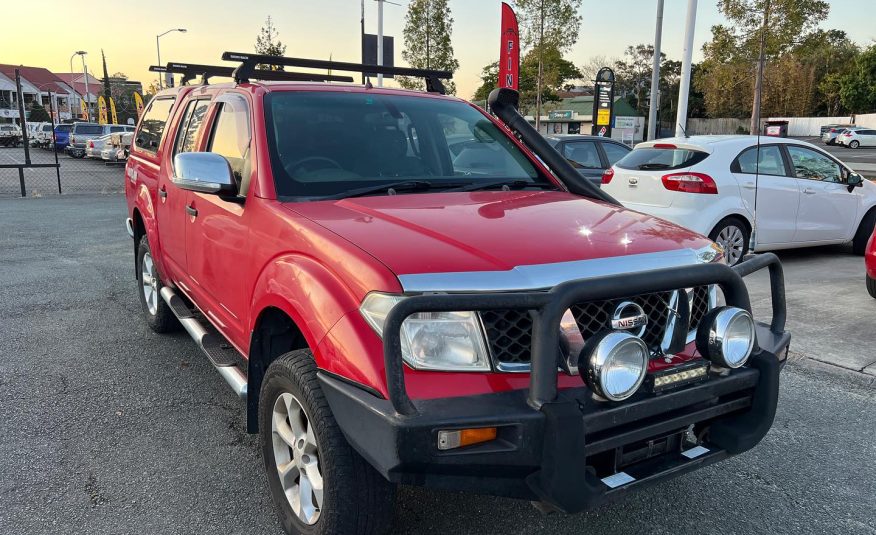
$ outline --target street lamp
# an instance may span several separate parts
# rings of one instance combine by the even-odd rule
[[[84,59],[87,52],[81,50],[74,52],[70,59],[70,70],[72,75],[73,70],[72,63],[74,57],[78,55],[81,57],[83,73],[85,77],[85,95],[83,99],[86,103],[86,108],[87,120],[91,122],[90,100],[89,96],[88,77],[87,70]],[[73,88],[75,93],[75,85]],[[71,116],[72,114],[72,108],[71,110]]]
[[[161,66],[160,45],[159,41],[160,37],[170,33],[175,32],[185,33],[188,31],[184,28],[177,28],[175,29],[171,29],[167,31],[156,36],[156,41],[157,57],[158,61],[157,65]],[[162,80],[160,75],[159,77],[159,88],[163,90],[163,85]]]

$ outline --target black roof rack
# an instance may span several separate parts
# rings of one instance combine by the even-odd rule
[[[181,85],[185,85],[196,77],[201,75],[201,83],[206,84],[210,78],[215,76],[232,78],[235,70],[233,67],[170,62],[165,66],[152,66],[148,69],[152,72],[168,72],[178,74],[182,74]],[[348,76],[336,76],[320,74],[291,72],[262,69],[254,69],[252,79],[272,81],[350,82],[354,79]]]
[[[249,53],[223,52],[222,59],[228,61],[238,61],[242,63],[234,71],[234,78],[236,82],[243,83],[257,77],[256,65],[269,65],[332,70],[370,74],[379,74],[417,77],[426,79],[427,91],[442,94],[447,93],[440,79],[452,79],[452,72],[445,71],[360,64],[343,62],[272,56]]]

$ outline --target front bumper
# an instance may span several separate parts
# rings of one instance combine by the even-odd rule
[[[689,471],[753,448],[765,435],[773,423],[778,396],[779,375],[791,338],[784,330],[785,314],[781,268],[775,255],[765,253],[734,267],[712,264],[563,283],[549,292],[477,295],[434,295],[408,298],[389,314],[384,331],[388,400],[325,372],[319,372],[321,384],[338,424],[353,447],[390,481],[539,501],[564,512],[581,511],[636,488]],[[711,374],[703,382],[658,394],[641,391],[624,403],[597,401],[586,386],[558,391],[556,351],[561,311],[583,297],[596,300],[712,283],[721,285],[727,304],[751,310],[742,276],[769,266],[774,300],[772,325],[757,324],[758,347],[745,368]],[[519,308],[537,311],[529,389],[476,396],[412,401],[405,392],[398,329],[409,314],[422,311],[487,309],[491,308]],[[478,427],[497,427],[497,440],[454,450],[438,450],[438,431]]]

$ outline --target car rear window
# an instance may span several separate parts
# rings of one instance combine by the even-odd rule
[[[103,127],[100,125],[74,125],[74,133],[82,135],[88,135],[103,134]]]
[[[648,147],[633,150],[615,164],[618,168],[636,170],[669,170],[690,167],[703,161],[708,157],[708,153],[700,151],[678,148],[662,148]]]
[[[72,128],[72,125],[66,124],[62,125],[60,125],[56,126],[56,131],[59,132],[70,132]]]

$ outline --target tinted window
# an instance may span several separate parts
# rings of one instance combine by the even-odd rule
[[[103,127],[100,125],[81,125],[74,125],[74,134],[87,135],[97,135],[103,133]]]
[[[125,131],[125,127],[123,126],[110,126],[110,130],[109,128],[110,133],[116,133]]]
[[[624,169],[647,170],[662,170],[675,169],[693,166],[708,157],[708,153],[692,150],[676,148],[658,148],[648,147],[633,150],[616,163],[617,167]]]
[[[145,112],[138,133],[135,137],[137,148],[154,153],[157,151],[168,117],[174,102],[174,99],[154,99]]]
[[[624,157],[630,152],[630,148],[614,143],[607,143],[601,143],[608,159],[608,163],[609,167],[612,166]]]
[[[251,172],[250,145],[251,139],[248,106],[242,97],[227,97],[225,101],[218,103],[219,107],[215,121],[208,151],[222,155],[228,160],[235,178],[238,182],[240,195],[245,195],[248,188]]]
[[[200,128],[206,115],[209,105],[209,100],[197,100],[189,103],[183,117],[178,135],[178,139],[174,154],[181,152],[192,152],[197,149],[200,136]]]
[[[795,176],[798,178],[831,182],[842,182],[840,166],[835,162],[826,156],[822,154],[807,148],[788,144],[787,148],[795,171]]]
[[[60,125],[56,126],[56,131],[59,132],[70,132],[72,129],[72,125],[68,124],[63,124],[65,125]]]
[[[436,187],[446,184],[492,183],[501,180],[546,183],[532,164],[510,139],[486,117],[468,104],[441,99],[368,93],[300,92],[270,94],[266,118],[272,165],[278,194],[285,197],[341,195],[351,189],[381,186],[407,179],[426,180]]]
[[[589,141],[582,141],[578,142],[568,142],[563,145],[563,156],[572,162],[575,167],[594,169],[598,169],[602,167],[599,155],[595,142]]]
[[[733,170],[741,173],[782,176],[786,176],[786,172],[780,148],[776,146],[761,146],[760,151],[759,163],[758,160],[758,147],[752,147],[742,152],[737,158],[738,170]]]

